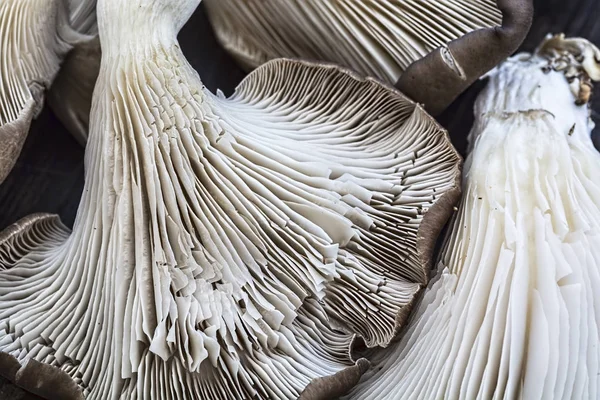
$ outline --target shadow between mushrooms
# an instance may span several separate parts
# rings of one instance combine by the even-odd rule
[[[229,99],[210,93],[183,56],[175,36],[198,4],[199,0],[99,0],[98,21],[103,57],[93,101],[90,136],[86,152],[86,185],[72,234],[53,216],[33,216],[6,230],[0,241],[0,329],[1,373],[28,390],[51,399],[59,385],[65,398],[113,399],[118,398],[232,399],[237,398],[332,398],[353,386],[369,364],[364,360],[352,360],[351,348],[356,336],[370,346],[387,346],[395,336],[420,288],[427,282],[432,247],[459,194],[460,159],[450,143],[447,133],[421,108],[394,89],[333,66],[286,60],[271,61],[248,76]]]

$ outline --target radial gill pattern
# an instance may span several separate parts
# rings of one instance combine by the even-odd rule
[[[66,241],[47,237],[40,230],[13,228],[21,237],[6,242],[10,263],[0,275],[0,350],[9,355],[5,363],[18,370],[11,378],[24,386],[25,371],[47,364],[61,369],[60,378],[71,376],[89,399],[238,399],[326,398],[339,395],[359,378],[369,364],[362,360],[355,364],[349,353],[356,335],[370,345],[388,345],[405,317],[414,296],[426,282],[432,246],[458,195],[459,159],[446,134],[422,109],[394,90],[335,68],[284,60],[269,63],[249,76],[229,99],[208,93],[179,50],[172,25],[193,10],[194,1],[173,3],[158,0],[148,9],[126,0],[99,2],[99,25],[104,57],[92,108],[91,133],[86,155],[86,186],[73,232]],[[148,35],[127,31],[131,25],[147,28]]]
[[[67,56],[48,94],[48,103],[57,117],[73,136],[84,146],[89,133],[89,120],[93,91],[100,67],[101,53],[96,15],[96,0],[68,0],[70,26],[80,34],[80,38],[73,44],[73,49]]]
[[[365,75],[374,76],[394,84],[402,72],[412,63],[439,47],[473,30],[501,24],[501,15],[493,0],[408,0],[364,1],[346,0],[336,1],[310,0],[306,1],[256,0],[245,1],[227,0],[205,0],[207,8],[214,29],[220,42],[245,68],[253,68],[273,58],[288,57],[328,61],[349,67]]]
[[[453,224],[440,261],[441,274],[426,295],[401,342],[391,350],[378,353],[373,360],[375,373],[363,381],[349,398],[359,399],[596,399],[600,397],[600,177],[600,157],[589,138],[593,127],[587,105],[581,105],[579,92],[600,70],[595,57],[599,52],[590,43],[557,36],[546,41],[536,55],[523,54],[509,60],[491,75],[487,89],[481,94],[476,106],[476,125],[472,134],[474,148],[467,162],[462,204]]]
[[[67,21],[67,12],[62,0],[2,0],[0,4],[0,53],[2,60],[0,67],[0,182],[2,182],[16,160],[25,139],[31,121],[39,110],[43,101],[44,90],[49,87],[59,68],[62,58],[70,48],[69,42],[72,34]]]

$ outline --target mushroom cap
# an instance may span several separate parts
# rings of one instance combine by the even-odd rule
[[[245,68],[252,69],[269,60],[280,57],[298,58],[333,62],[353,69],[364,75],[376,77],[393,84],[407,67],[435,49],[476,29],[500,25],[501,17],[494,0],[440,0],[434,1],[412,0],[364,1],[343,0],[334,2],[318,0],[301,1],[257,0],[242,1],[230,0],[204,0],[210,19],[219,41]]]
[[[439,273],[416,310],[401,341],[385,351],[377,351],[369,357],[374,372],[364,378],[347,399],[464,398],[491,398],[554,399],[597,398],[600,391],[600,317],[597,312],[600,301],[599,258],[600,240],[600,155],[593,147],[589,134],[593,128],[587,104],[580,103],[582,88],[590,82],[588,71],[598,70],[597,48],[583,39],[566,39],[560,35],[547,39],[534,54],[520,54],[508,60],[489,75],[489,82],[478,98],[475,108],[476,122],[471,136],[473,148],[465,164],[462,204],[452,222],[439,262]]]
[[[75,381],[89,400],[138,397],[223,399],[244,398],[332,398],[350,388],[369,365],[351,355],[358,339],[368,346],[387,346],[395,338],[416,294],[427,281],[432,247],[459,194],[460,159],[446,133],[422,108],[392,88],[334,66],[287,60],[275,60],[253,71],[229,98],[207,91],[180,51],[175,34],[198,1],[132,0],[98,2],[99,30],[104,54],[94,97],[90,136],[86,152],[86,184],[73,234],[64,239],[64,229],[56,220],[51,228],[59,233],[49,237],[34,229],[13,228],[0,246],[5,271],[0,273],[0,351],[12,358],[11,371],[27,361],[60,369]],[[13,243],[25,243],[29,246],[15,252]]]

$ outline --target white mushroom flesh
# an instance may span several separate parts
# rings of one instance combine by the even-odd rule
[[[71,29],[68,20],[68,8],[63,0],[2,0],[0,6],[0,183],[5,179],[16,161],[27,136],[31,122],[40,111],[44,101],[45,91],[49,88],[57,73],[64,57],[76,42],[81,39],[81,35]]]
[[[93,91],[99,71],[101,55],[96,16],[96,0],[69,0],[69,19],[71,27],[81,34],[81,38],[74,43],[72,50],[65,59],[48,95],[48,101],[51,108],[59,119],[80,144],[84,145],[87,139],[89,131],[89,118]]]
[[[596,399],[600,397],[600,157],[589,139],[593,124],[589,117],[589,107],[580,100],[591,78],[600,78],[599,51],[588,41],[557,36],[547,39],[535,55],[522,54],[510,59],[490,74],[488,86],[481,94],[475,106],[476,123],[471,135],[473,149],[465,167],[462,204],[455,218],[440,261],[441,274],[426,294],[401,342],[385,352],[379,352],[372,360],[374,369],[348,398],[355,399]]]
[[[72,28],[79,32],[86,34],[97,34],[96,6],[97,0],[69,0],[69,21]]]
[[[284,60],[271,62],[250,75],[229,99],[208,92],[181,52],[175,36],[199,1],[99,0],[98,17],[103,56],[92,109],[90,138],[86,152],[86,183],[76,223],[68,239],[35,241],[24,253],[7,250],[0,279],[0,350],[22,362],[32,359],[58,367],[72,376],[90,399],[132,398],[189,399],[296,398],[316,378],[329,376],[355,365],[348,352],[356,334],[370,346],[388,345],[397,333],[398,320],[427,279],[429,252],[457,194],[460,161],[445,132],[419,107],[392,89],[336,68]],[[4,243],[9,247],[27,237]]]
[[[403,0],[369,1],[344,0],[330,1],[318,0],[296,1],[266,0],[206,0],[207,10],[218,39],[226,49],[232,53],[244,67],[253,68],[273,58],[286,57],[328,61],[349,67],[368,76],[374,76],[394,84],[406,67],[435,49],[476,29],[500,25],[501,15],[493,0]]]
[[[37,90],[47,88],[58,71],[62,57],[67,53],[70,48],[68,37],[71,33],[69,28],[64,26],[66,19],[66,10],[62,4],[62,0],[3,0],[0,4],[0,54],[2,58],[0,69],[0,128],[4,125],[14,122],[36,106],[31,88],[35,85]]]

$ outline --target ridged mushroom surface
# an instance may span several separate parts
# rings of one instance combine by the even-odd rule
[[[0,56],[2,60],[0,67],[0,182],[2,182],[14,164],[25,140],[31,122],[43,104],[44,92],[50,85],[58,71],[62,59],[70,49],[74,35],[73,31],[69,28],[67,10],[62,0],[3,0],[0,4]]]
[[[182,55],[175,37],[197,4],[198,0],[99,0],[98,17],[103,56],[92,109],[91,128],[86,154],[86,184],[73,233],[65,239],[63,227],[56,220],[24,221],[9,230],[0,246],[4,270],[0,279],[0,372],[35,393],[51,393],[55,383],[71,377],[82,389],[70,391],[74,399],[84,394],[90,399],[139,398],[181,399],[294,398],[312,399],[337,397],[354,384],[369,365],[365,360],[353,360],[350,353],[357,336],[369,346],[388,346],[407,316],[414,297],[427,281],[432,247],[459,194],[460,159],[443,130],[421,108],[391,88],[334,67],[287,60],[274,61],[254,71],[229,99],[210,93]]]
[[[94,86],[99,73],[101,54],[96,15],[96,0],[69,0],[69,19],[71,27],[81,34],[81,38],[73,44],[73,48],[65,59],[48,95],[48,102],[53,111],[62,123],[80,144],[85,145],[89,132],[89,118]]]
[[[98,30],[96,14],[96,8],[97,0],[68,0],[69,10],[69,17],[70,25],[77,31],[86,34],[96,34]]]
[[[393,84],[407,67],[435,49],[476,29],[500,25],[501,15],[493,0],[406,0],[366,1],[346,0],[334,1],[312,0],[305,1],[259,0],[242,1],[232,0],[205,0],[212,25],[221,44],[246,68],[251,69],[273,58],[286,57],[328,61],[349,67],[363,74],[376,77]]]
[[[524,54],[515,56],[492,73],[487,87],[480,95],[475,108],[476,122],[471,137],[473,148],[465,167],[462,204],[453,222],[440,262],[440,275],[426,294],[400,343],[372,358],[374,373],[364,379],[348,398],[353,399],[597,399],[600,395],[600,180],[600,155],[594,148],[589,135],[594,126],[589,117],[588,102],[592,80],[600,79],[599,50],[586,40],[548,37],[534,55]]]

